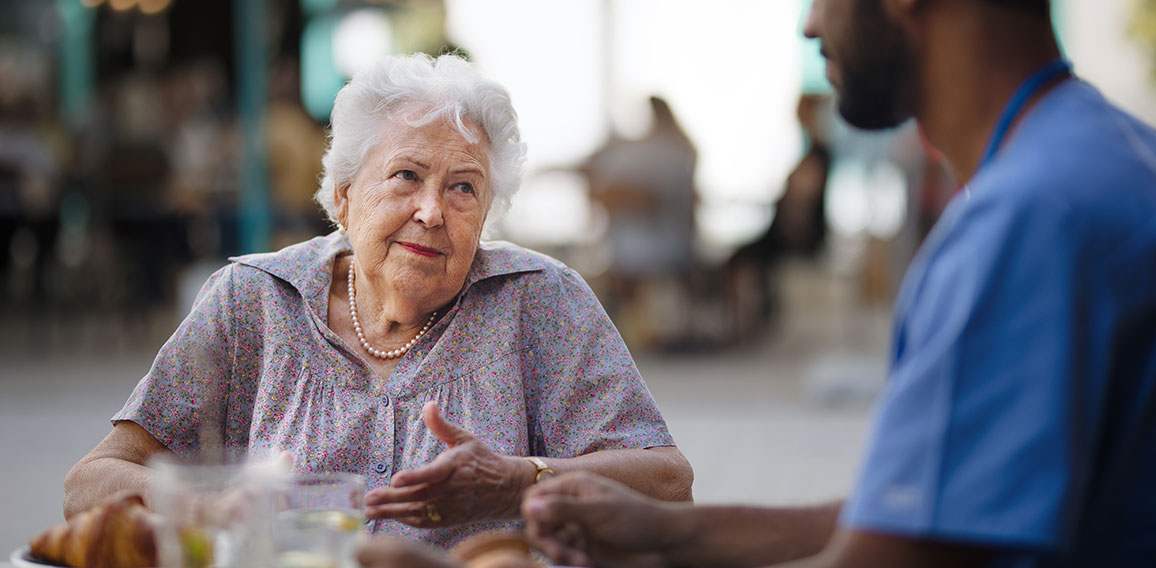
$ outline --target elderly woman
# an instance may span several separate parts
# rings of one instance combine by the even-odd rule
[[[211,441],[256,460],[291,452],[297,471],[352,471],[368,478],[367,523],[371,533],[397,533],[446,547],[472,533],[507,525],[517,519],[522,492],[544,476],[574,470],[598,472],[662,500],[689,500],[692,470],[674,443],[622,340],[581,277],[554,259],[505,243],[480,242],[484,225],[508,204],[519,183],[523,147],[508,93],[458,57],[395,56],[358,75],[338,94],[318,199],[339,230],[274,253],[239,257],[209,278],[191,311],[113,421],[113,431],[67,474],[65,510],[68,517],[123,489],[148,492],[154,479],[145,462],[163,452],[192,461]]]

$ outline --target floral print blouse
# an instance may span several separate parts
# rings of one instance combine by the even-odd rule
[[[358,350],[341,339],[325,324],[334,258],[352,252],[347,237],[334,233],[274,252],[234,258],[207,281],[188,316],[161,349],[152,366],[112,421],[134,421],[180,457],[194,460],[203,444],[223,442],[228,451],[261,460],[288,450],[295,455],[298,472],[352,472],[366,477],[369,490],[387,485],[395,472],[429,463],[447,447],[425,428],[420,412],[425,401],[436,401],[447,418],[467,429],[499,454],[570,457],[596,451],[674,445],[663,418],[612,323],[581,276],[556,260],[507,243],[486,242],[478,249],[464,288],[450,310],[403,358],[382,384]],[[367,521],[368,532],[397,534],[447,547],[475,532],[517,526],[509,522],[482,522],[441,529],[417,529],[390,520]]]

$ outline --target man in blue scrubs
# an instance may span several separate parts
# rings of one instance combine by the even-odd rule
[[[533,487],[522,505],[531,534],[553,559],[561,564],[750,566],[801,559],[799,566],[1156,566],[1156,133],[1106,101],[1094,88],[1072,76],[1056,47],[1047,0],[815,0],[805,34],[820,39],[842,116],[861,128],[890,128],[913,116],[967,184],[946,210],[907,273],[896,306],[891,374],[876,416],[861,477],[847,502],[809,508],[693,507],[654,502],[594,476],[564,475]]]

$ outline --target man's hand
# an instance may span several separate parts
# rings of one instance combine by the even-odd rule
[[[646,497],[614,481],[585,472],[574,472],[544,481],[528,490],[522,504],[522,512],[527,521],[527,534],[537,548],[558,564],[582,566],[663,566],[661,552],[680,538],[680,530],[676,525],[676,511],[684,507]]]
[[[357,552],[357,559],[361,566],[368,568],[462,568],[443,553],[422,544],[396,537],[378,537],[364,540],[359,546]]]

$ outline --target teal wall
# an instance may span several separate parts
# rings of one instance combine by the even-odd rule
[[[1068,28],[1068,18],[1066,17],[1068,0],[1051,0],[1053,26],[1056,32],[1061,51],[1064,52],[1064,39],[1070,32]]]
[[[94,77],[93,38],[94,15],[92,10],[83,6],[78,0],[57,0],[56,8],[61,26],[61,35],[59,45],[59,96],[60,114],[68,125],[76,127],[84,120],[92,96]]]
[[[820,54],[819,40],[808,39],[803,36],[802,31],[811,6],[812,0],[799,0],[800,8],[799,22],[797,27],[800,44],[801,70],[801,92],[805,94],[822,94],[831,92],[831,87],[825,76],[825,62]]]

